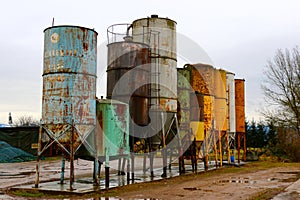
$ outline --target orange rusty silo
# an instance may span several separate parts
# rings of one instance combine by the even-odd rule
[[[243,79],[235,79],[235,101],[236,119],[236,132],[239,133],[245,133],[245,97],[244,84],[245,80]]]

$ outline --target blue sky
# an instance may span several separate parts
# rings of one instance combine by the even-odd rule
[[[258,120],[262,119],[259,111],[265,106],[260,86],[263,79],[263,70],[268,60],[272,59],[277,49],[292,48],[300,43],[300,28],[298,24],[300,20],[300,14],[299,10],[300,2],[293,0],[271,1],[267,0],[237,1],[232,0],[222,1],[213,0],[209,1],[193,1],[189,0],[181,1],[161,1],[156,0],[148,1],[137,0],[131,1],[101,1],[97,0],[75,1],[63,0],[39,1],[29,0],[23,1],[12,0],[4,2],[0,8],[0,21],[1,25],[0,38],[0,90],[1,94],[0,103],[0,123],[7,123],[10,111],[14,120],[21,115],[31,115],[38,120],[41,115],[42,81],[43,53],[43,30],[51,25],[53,16],[55,20],[55,25],[77,25],[95,29],[98,33],[99,54],[98,59],[98,81],[97,96],[105,96],[106,35],[107,26],[117,23],[129,23],[136,19],[146,17],[156,13],[161,17],[167,17],[176,21],[180,41],[178,41],[178,56],[184,58],[178,60],[178,67],[182,67],[186,63],[197,63],[210,61],[217,68],[222,68],[235,73],[237,78],[244,78],[246,86],[246,118]],[[196,54],[192,48],[182,52],[188,43],[197,47]],[[209,58],[205,57],[205,52]]]

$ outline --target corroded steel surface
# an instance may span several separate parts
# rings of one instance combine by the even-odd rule
[[[215,100],[214,96],[206,95],[204,95],[204,128],[207,131],[211,130],[215,128]]]
[[[235,79],[235,105],[236,111],[235,109],[236,115],[236,132],[244,133],[245,131],[245,103],[244,84],[245,80],[241,79]]]
[[[132,24],[133,28],[132,32],[134,41],[140,42],[148,44],[151,48],[152,52],[158,48],[161,56],[171,58],[176,60],[177,58],[176,51],[177,53],[176,40],[176,22],[170,19],[166,18],[154,17],[144,18],[135,20]],[[175,65],[170,67],[176,67]],[[159,38],[158,36],[159,33]]]
[[[188,66],[192,71],[191,83],[192,87],[195,91],[196,92],[207,95],[214,95],[215,82],[214,81],[215,68],[209,65],[203,64],[196,64]]]
[[[102,99],[97,101],[97,117],[98,125],[96,130],[97,140],[98,144],[97,145],[98,156],[105,156],[105,149],[109,149],[108,154],[109,156],[120,155],[129,153],[129,108],[127,104],[114,100],[108,100]]]
[[[190,131],[190,115],[191,111],[190,102],[190,95],[192,91],[190,84],[191,71],[184,68],[178,68],[177,71],[178,71],[177,80],[178,103],[177,112],[178,116],[178,120],[180,127],[180,138],[183,139]]]
[[[74,142],[73,146],[75,150],[90,132],[94,129],[96,122],[96,75],[97,33],[93,30],[81,27],[73,26],[53,26],[44,30],[44,57],[43,80],[42,115],[42,123],[50,137],[56,139],[68,149],[72,130],[74,127]]]
[[[149,45],[151,50],[151,76],[150,80],[152,84],[156,89],[152,90],[151,94],[151,98],[163,98],[165,99],[170,98],[170,101],[166,101],[164,100],[160,102],[162,108],[169,112],[177,112],[177,103],[173,103],[173,98],[176,102],[177,96],[177,71],[176,38],[176,22],[172,20],[165,18],[160,18],[157,16],[151,16],[151,18],[144,18],[136,20],[132,23],[132,27],[133,41],[138,42],[145,43]],[[172,103],[173,106],[165,105],[164,103],[168,104]],[[159,92],[155,91],[158,87]]]
[[[125,42],[120,42],[112,43],[108,45],[108,53],[107,84],[107,97],[113,99],[121,101],[125,103],[129,104],[130,115],[136,125],[147,125],[149,121],[148,113],[149,107],[148,103],[149,89],[149,84],[150,80],[149,75],[149,65],[150,61],[149,54],[149,46],[144,44],[132,42],[123,41]]]

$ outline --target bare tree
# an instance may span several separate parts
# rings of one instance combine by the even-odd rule
[[[17,121],[16,119],[14,125],[17,126],[37,126],[39,125],[39,121],[35,119],[31,116],[25,115],[21,115],[23,116],[18,117]]]
[[[278,50],[273,60],[269,61],[264,72],[265,80],[262,86],[266,101],[272,109],[266,110],[263,113],[268,120],[275,122],[278,126],[283,127],[287,127],[290,129],[294,129],[299,136],[300,134],[300,68],[300,56],[299,51],[297,46],[291,50],[286,49],[286,51]]]

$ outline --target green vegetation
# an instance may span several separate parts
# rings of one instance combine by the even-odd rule
[[[262,113],[265,117],[267,124],[264,126],[270,129],[263,141],[259,138],[262,144],[258,144],[259,149],[263,147],[266,149],[266,154],[278,156],[282,160],[300,162],[300,151],[299,147],[300,143],[300,78],[300,55],[298,47],[296,47],[291,50],[287,49],[284,51],[278,50],[273,59],[268,62],[264,71],[265,79],[262,87],[267,105],[266,109]],[[255,132],[248,131],[250,140],[249,144],[251,147],[252,138],[258,135],[263,136],[264,131],[260,134],[258,131],[259,124],[257,124]],[[252,127],[251,123],[250,127]]]

